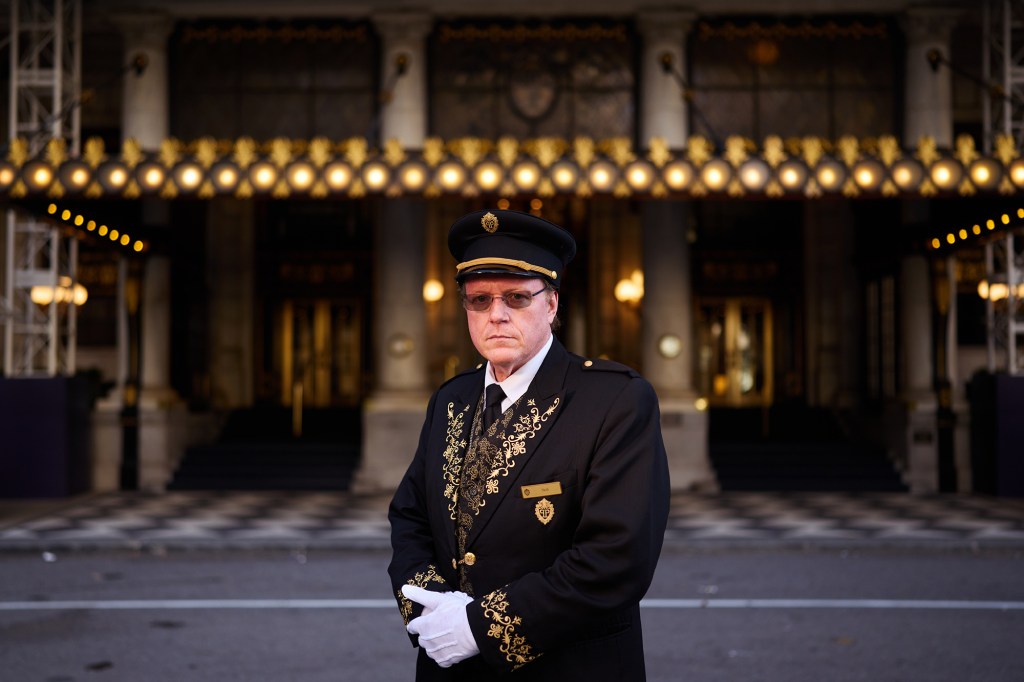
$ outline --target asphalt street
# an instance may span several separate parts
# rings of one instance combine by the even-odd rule
[[[138,551],[3,552],[0,556],[0,679],[15,682],[281,680],[322,681],[333,680],[399,681],[412,679],[414,654],[389,593],[385,551],[267,551],[161,550],[152,548]],[[1024,549],[949,550],[913,548],[786,548],[689,550],[670,546],[664,554],[643,610],[649,679],[653,681],[780,681],[1011,681],[1024,679],[1024,578]]]

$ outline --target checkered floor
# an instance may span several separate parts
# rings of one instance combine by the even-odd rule
[[[232,493],[176,492],[163,494],[113,493],[84,498],[17,518],[0,519],[0,549],[191,547],[294,547],[359,548],[387,547],[386,499],[368,500],[341,493],[238,492]],[[669,547],[780,544],[941,544],[1024,547],[1024,500],[947,495],[922,497],[904,494],[790,493],[726,493],[674,496],[666,539]]]

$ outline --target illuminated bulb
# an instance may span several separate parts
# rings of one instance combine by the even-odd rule
[[[1011,171],[1011,178],[1014,183],[1019,185],[1024,184],[1024,164],[1018,164],[1013,167]]]
[[[705,180],[709,186],[716,187],[720,186],[724,179],[722,172],[716,168],[712,168],[707,171]]]
[[[994,221],[990,219],[986,221],[986,225],[987,229],[992,230],[994,229],[995,225]]]
[[[628,177],[630,184],[635,187],[643,187],[648,181],[649,176],[647,170],[641,167],[636,167],[631,170]]]
[[[77,215],[74,220],[74,224],[79,227],[83,225],[85,221],[84,222],[84,217],[81,215]]]
[[[743,172],[742,176],[744,185],[751,188],[758,187],[761,183],[763,176],[761,170],[755,167],[748,167]]]
[[[109,234],[109,237],[111,241],[117,241],[119,236],[119,232],[115,229],[116,230],[111,230]]]
[[[476,174],[476,181],[481,188],[487,190],[495,189],[500,181],[500,174],[497,168],[492,163],[479,167]]]
[[[939,249],[941,245],[941,241],[937,238],[933,238],[932,242],[931,242],[933,250],[934,249]]]
[[[36,185],[43,186],[49,184],[52,177],[52,174],[48,168],[42,167],[37,168],[33,174],[33,181]]]
[[[981,234],[981,229],[979,225],[974,225],[972,229],[973,234],[977,235]]]
[[[529,187],[536,183],[537,179],[537,173],[532,167],[524,166],[516,171],[516,181],[520,186]]]
[[[570,168],[562,167],[556,170],[553,175],[553,182],[559,187],[565,189],[571,187],[575,180],[575,174]]]
[[[666,176],[666,180],[672,189],[679,189],[684,188],[689,178],[689,174],[686,171],[679,167],[674,167],[669,170]]]
[[[463,176],[461,169],[451,164],[447,164],[441,171],[439,179],[442,186],[446,189],[452,190],[457,189],[462,182]]]
[[[509,208],[510,204],[509,200],[505,198],[501,198],[497,203],[497,207],[502,210],[506,210]]]
[[[961,240],[965,240],[968,238],[968,234],[966,230],[962,228],[959,232],[959,236]]]
[[[1018,218],[1024,218],[1024,208],[1019,208],[1017,212]]]
[[[1009,215],[1005,214],[1001,215],[1001,220],[1003,224],[1009,224],[1010,220],[1010,219]]]
[[[72,183],[77,186],[85,185],[89,178],[89,174],[85,169],[77,168],[71,174],[70,178]]]
[[[530,200],[530,208],[534,211],[540,211],[544,203],[539,198],[535,198]]]
[[[901,167],[895,170],[893,177],[896,183],[901,186],[907,186],[911,182],[912,176],[910,170],[904,167]]]
[[[14,174],[12,170],[6,167],[0,170],[0,184],[4,185],[8,185],[12,183],[14,179]]]
[[[127,174],[123,169],[117,168],[110,172],[108,179],[111,184],[115,187],[119,187],[123,185],[127,182]]]
[[[48,213],[52,215],[55,214],[58,209],[58,208],[55,204],[51,203],[47,208]]]
[[[933,176],[935,182],[941,185],[945,185],[949,183],[952,177],[949,169],[943,165],[935,169]]]
[[[108,229],[106,225],[100,225],[99,230],[98,228],[98,233],[100,236],[104,236],[108,233]]]
[[[350,181],[350,173],[346,168],[340,167],[334,167],[328,172],[327,179],[329,185],[334,188],[339,188],[344,186]]]
[[[403,184],[406,186],[411,188],[420,187],[423,183],[425,179],[425,174],[418,166],[413,166],[406,169],[403,174]]]
[[[196,187],[199,183],[201,179],[201,174],[198,169],[192,167],[188,167],[181,173],[181,185],[185,188],[190,189]]]
[[[140,241],[136,241],[133,246],[133,249],[137,252],[141,252],[143,249],[143,243]]]
[[[91,220],[89,220],[86,226],[88,231],[95,231],[96,227],[96,225],[95,221]]]
[[[592,175],[592,181],[594,185],[600,188],[605,188],[610,184],[611,176],[607,170],[603,168],[599,168],[594,171]]]
[[[307,166],[300,166],[293,169],[290,177],[292,186],[300,190],[308,188],[312,184],[314,177],[312,171]]]
[[[150,168],[145,173],[143,177],[144,183],[149,187],[157,187],[163,182],[163,172],[157,168]]]
[[[795,186],[799,179],[799,175],[793,168],[788,168],[783,171],[780,177],[781,182],[787,187],[791,187]]]
[[[991,175],[989,169],[983,165],[979,165],[974,168],[972,175],[976,184],[984,184],[990,179]]]
[[[870,186],[874,181],[874,175],[870,169],[862,169],[857,172],[856,178],[859,185],[864,186]]]
[[[706,411],[708,408],[708,401],[705,397],[701,397],[696,399],[694,404],[696,409],[699,411]]]
[[[442,299],[444,294],[444,286],[438,279],[429,279],[424,283],[422,293],[423,297],[426,302],[436,302]]]
[[[120,243],[125,246],[126,246],[130,243],[130,239],[129,235],[125,234],[121,236]]]
[[[254,179],[257,185],[262,188],[266,188],[273,184],[275,177],[275,173],[272,168],[265,166],[261,166],[256,172]]]
[[[956,239],[954,234],[950,233],[948,233],[946,239],[947,243],[951,244],[951,245],[955,243]]]
[[[379,189],[387,182],[387,175],[384,169],[380,165],[375,165],[366,172],[366,181],[368,186],[372,189]]]
[[[218,172],[218,182],[223,186],[233,186],[237,180],[237,174],[233,168],[225,168]]]
[[[61,216],[62,220],[67,221],[70,219],[71,215],[71,211],[66,209],[62,212]]]

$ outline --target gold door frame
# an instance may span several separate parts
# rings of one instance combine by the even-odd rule
[[[757,297],[701,298],[697,303],[697,387],[710,406],[727,407],[766,407],[772,404],[774,393],[773,340],[773,319],[770,299]]]

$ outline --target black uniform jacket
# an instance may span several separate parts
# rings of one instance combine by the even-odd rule
[[[526,394],[502,416],[506,427],[461,557],[457,548],[455,523],[459,478],[483,384],[483,368],[457,375],[432,396],[416,454],[392,501],[389,513],[394,554],[388,570],[405,622],[419,615],[421,607],[400,595],[401,585],[413,584],[437,591],[459,590],[461,569],[476,601],[467,606],[470,625],[481,654],[444,670],[419,651],[417,680],[488,680],[512,671],[512,680],[645,680],[639,602],[649,586],[661,550],[668,512],[669,482],[657,398],[650,384],[626,366],[603,360],[587,360],[568,353],[556,339]]]

